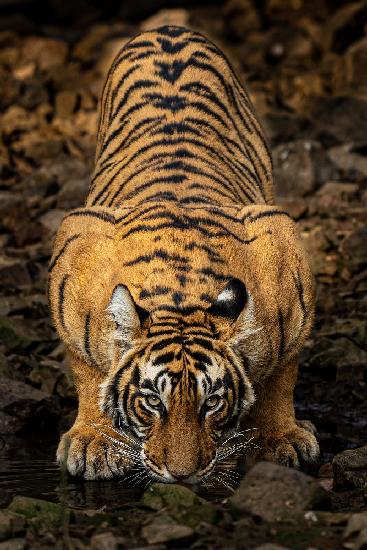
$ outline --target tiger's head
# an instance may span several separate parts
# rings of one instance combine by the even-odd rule
[[[108,310],[116,324],[116,338],[115,363],[112,374],[102,388],[102,409],[112,417],[115,426],[131,431],[142,443],[142,462],[154,479],[165,482],[175,482],[183,479],[187,483],[198,483],[210,474],[216,464],[219,448],[224,435],[236,428],[242,415],[253,404],[254,396],[251,384],[246,373],[246,365],[231,339],[231,327],[247,307],[248,321],[251,325],[251,304],[244,285],[238,279],[231,279],[213,304],[206,310],[197,310],[183,316],[156,313],[151,316],[135,304],[127,286],[119,285],[114,289]]]

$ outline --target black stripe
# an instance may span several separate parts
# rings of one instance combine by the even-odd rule
[[[62,279],[62,280],[59,286],[59,291],[58,312],[61,325],[63,329],[67,331],[67,328],[65,323],[64,314],[64,306],[65,290],[66,284],[70,276],[67,273]]]
[[[81,234],[79,233],[71,236],[67,239],[59,252],[54,258],[51,262],[48,269],[49,273],[51,273],[60,257],[63,255],[67,248],[69,244],[78,238]]]

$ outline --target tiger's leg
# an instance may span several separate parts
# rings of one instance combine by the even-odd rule
[[[296,422],[293,400],[294,387],[297,379],[298,365],[296,361],[284,367],[278,367],[277,371],[271,375],[260,385],[254,390],[257,398],[251,413],[251,424],[258,429],[255,434],[256,443],[259,447],[255,453],[255,458],[273,461],[285,465],[298,467],[302,463],[316,463],[319,453],[319,447],[314,434],[315,430],[311,422],[304,421]]]
[[[113,437],[118,440],[118,435],[113,431],[111,421],[99,409],[99,387],[104,378],[103,373],[74,357],[71,357],[71,367],[73,372],[79,400],[78,414],[75,422],[71,429],[62,436],[57,451],[57,459],[60,465],[65,465],[70,474],[81,476],[89,480],[111,478],[115,475],[122,475],[129,465],[126,458],[117,452],[119,446],[107,437]],[[107,434],[106,438],[103,433]]]

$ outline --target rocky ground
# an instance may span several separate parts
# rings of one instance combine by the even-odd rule
[[[165,9],[166,2],[122,4],[112,20],[102,8],[81,11],[85,16],[67,12],[66,21],[60,16],[60,2],[53,2],[54,18],[34,16],[31,0],[23,12],[14,2],[0,1],[0,432],[3,459],[0,475],[0,550],[44,547],[109,549],[120,548],[212,548],[367,549],[367,421],[367,225],[367,2],[285,0],[237,0]],[[58,434],[72,423],[76,402],[63,347],[59,344],[49,317],[46,291],[47,269],[53,237],[64,212],[81,204],[87,191],[94,153],[98,98],[106,71],[119,48],[135,33],[167,22],[191,27],[206,34],[222,47],[249,87],[254,102],[266,128],[272,146],[279,201],[298,222],[312,261],[318,285],[316,327],[303,353],[296,397],[299,418],[312,420],[318,429],[323,461],[316,479],[268,464],[259,464],[247,474],[233,498],[207,501],[180,487],[156,487],[147,491],[141,501],[118,499],[101,508],[89,497],[71,506],[61,496],[32,501],[29,493],[39,496],[47,475],[36,474],[37,464],[50,467]],[[73,492],[90,491],[91,484],[80,484]],[[51,482],[63,487],[56,470]],[[43,451],[47,459],[37,462]]]

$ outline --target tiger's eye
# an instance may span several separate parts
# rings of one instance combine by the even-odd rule
[[[158,407],[161,403],[161,401],[159,397],[155,395],[148,395],[146,398],[147,403],[151,406],[154,407]]]
[[[220,397],[216,395],[213,395],[206,400],[206,404],[207,408],[211,409],[215,408],[218,404],[220,400]]]

